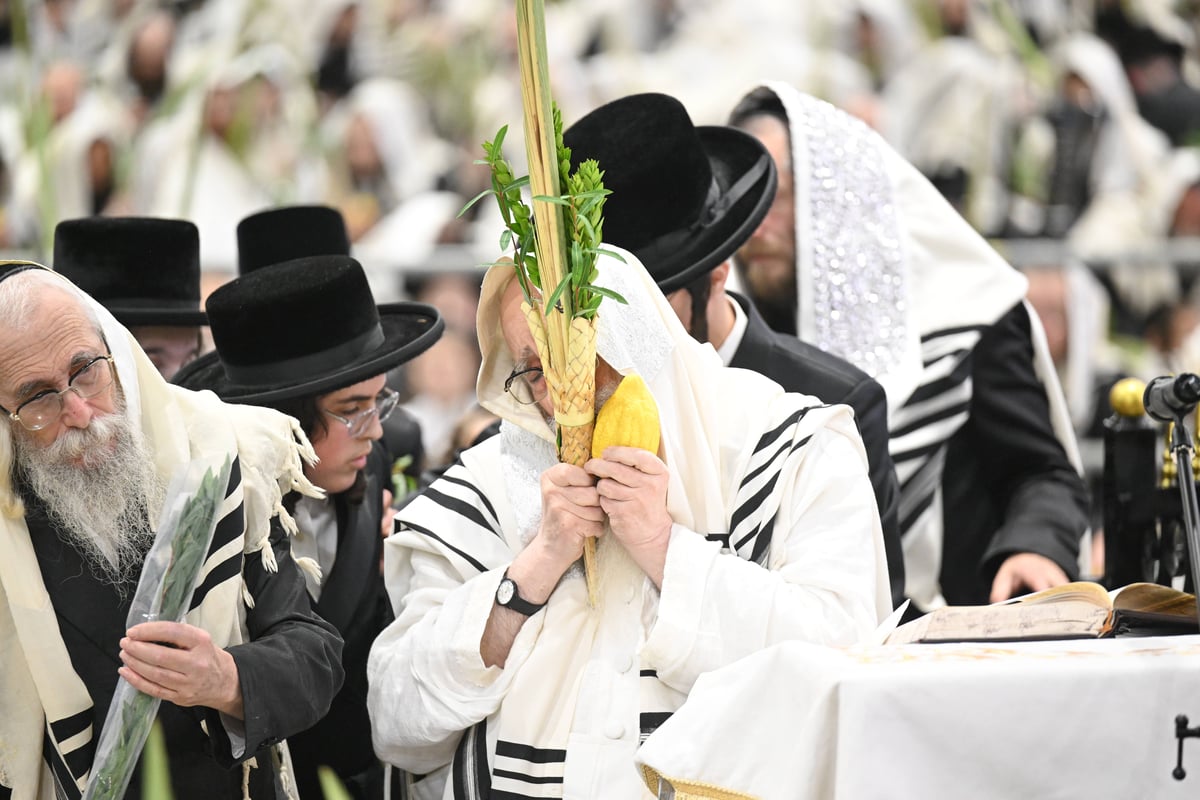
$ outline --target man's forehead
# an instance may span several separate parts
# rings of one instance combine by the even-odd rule
[[[79,355],[105,352],[102,340],[93,323],[75,299],[68,294],[53,292],[42,298],[32,319],[24,327],[0,329],[0,379],[7,390],[32,380],[55,380]]]

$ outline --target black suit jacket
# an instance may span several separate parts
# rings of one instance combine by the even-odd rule
[[[731,361],[730,366],[752,370],[772,379],[786,390],[815,396],[827,403],[848,405],[853,408],[860,433],[868,456],[870,479],[879,508],[890,578],[890,587],[894,607],[904,598],[904,569],[898,523],[898,484],[888,445],[889,441],[886,396],[881,386],[864,372],[843,359],[827,353],[792,336],[778,333],[770,329],[748,298],[731,292],[730,296],[747,315],[748,322],[744,336]]]
[[[1003,560],[1015,553],[1028,552],[1043,555],[1056,562],[1072,580],[1078,574],[1078,545],[1089,521],[1089,498],[1086,485],[1069,461],[1052,428],[1045,390],[1034,370],[1034,355],[1028,313],[1023,303],[1017,305],[984,332],[971,357],[972,394],[968,421],[949,441],[943,478],[944,546],[940,579],[945,599],[952,605],[987,603],[994,574]]]
[[[244,704],[245,754],[236,759],[218,711],[201,707],[180,707],[164,701],[158,711],[168,750],[170,777],[175,797],[181,800],[207,800],[243,797],[243,771],[236,765],[254,755],[260,768],[250,771],[250,797],[259,800],[276,797],[270,753],[265,749],[320,717],[341,681],[341,643],[332,627],[312,612],[302,576],[290,555],[290,542],[276,519],[272,521],[271,542],[278,570],[268,573],[257,553],[244,559],[242,571],[247,588],[256,601],[245,615],[251,641],[228,648],[237,666]],[[31,539],[72,665],[93,698],[93,748],[97,743],[118,680],[119,648],[137,579],[134,575],[122,596],[110,584],[96,579],[77,549],[60,538],[37,498],[25,493]],[[141,797],[140,761],[124,798],[134,800]],[[8,795],[0,786],[0,798]]]
[[[327,715],[311,729],[288,739],[301,797],[321,797],[316,770],[319,765],[330,765],[343,779],[370,780],[362,774],[377,767],[372,745],[367,707],[367,661],[374,638],[394,619],[380,570],[382,554],[382,491],[390,477],[390,463],[384,446],[378,441],[373,447],[364,470],[365,486],[360,503],[349,500],[345,493],[333,497],[337,518],[338,540],[335,562],[323,581],[320,600],[312,605],[318,614],[335,627],[345,642],[342,660],[346,678]]]

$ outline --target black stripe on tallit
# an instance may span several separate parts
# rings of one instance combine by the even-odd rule
[[[193,593],[189,607],[189,612],[200,606],[208,593],[219,585],[240,573],[243,562],[243,556],[242,552],[236,552],[218,565],[209,571],[204,580]],[[263,546],[270,547],[270,543]]]
[[[55,780],[56,795],[67,800],[77,800],[81,799],[81,794],[66,764],[58,755],[48,729],[44,731],[43,748],[43,757],[50,768]]]
[[[765,499],[771,494],[778,480],[779,472],[777,471],[758,491],[739,506],[735,511],[730,523],[731,533],[736,532],[740,525],[754,513]],[[752,532],[734,544],[734,550],[739,549],[755,534]]]
[[[909,514],[898,520],[898,525],[902,534],[906,533],[925,510],[929,508],[933,501],[935,492],[929,492],[913,507]]]
[[[84,775],[92,768],[95,752],[95,740],[90,738],[87,743],[68,753],[64,754],[64,758],[69,769],[73,775]]]
[[[62,742],[84,731],[93,722],[93,709],[89,708],[70,716],[50,723],[50,730],[56,741]]]
[[[704,535],[705,540],[719,543],[723,549],[729,550],[730,546],[730,542],[731,534],[727,533],[708,533]]]
[[[970,401],[968,400],[947,407],[917,419],[899,428],[889,431],[889,437],[894,439],[908,434],[934,423],[968,411],[970,406]]]
[[[775,452],[765,459],[763,463],[757,467],[745,476],[739,485],[739,490],[743,488],[755,479],[760,474],[771,466],[774,462],[790,445],[790,440],[783,442]]]
[[[563,776],[535,776],[522,773],[499,769],[495,769],[492,776],[498,778],[502,777],[527,783],[536,784],[559,784],[563,783]],[[497,792],[493,792],[493,797],[497,796]]]
[[[740,505],[735,511],[730,524],[731,533],[736,531],[740,524],[752,514],[770,494],[778,480],[779,470],[764,485],[760,490]],[[812,433],[792,445],[787,455],[789,456],[804,447],[812,438]],[[758,528],[745,536],[734,545],[733,549],[738,550],[758,532]]]
[[[542,764],[553,763],[564,763],[567,756],[566,750],[560,749],[546,749],[500,740],[497,744],[496,755],[522,760],[532,763]]]
[[[755,541],[750,560],[762,566],[765,566],[766,557],[773,537],[773,528],[778,515],[773,515],[769,521],[763,526]]]
[[[944,337],[969,332],[979,332],[981,333],[991,327],[990,325],[983,325],[977,324],[972,325],[949,328],[930,332],[921,336],[920,340],[922,344]]]
[[[531,795],[501,790],[492,790],[489,796],[490,800],[546,800],[541,795]]]
[[[491,796],[491,783],[486,750],[486,719],[471,727],[464,732],[456,749],[452,771],[452,788],[454,800],[483,800]]]
[[[498,516],[493,506],[490,501],[483,493],[481,489],[470,482],[450,475],[443,475],[440,479],[466,488],[475,494],[494,520],[498,520]],[[432,485],[436,486],[436,482]],[[427,488],[426,493],[429,493]]]
[[[402,529],[411,530],[431,538],[439,542],[459,556],[482,573],[487,571],[486,567],[480,562],[473,558],[465,552],[451,545],[432,531],[422,526],[417,525],[409,521],[405,520],[401,522]]]
[[[893,462],[897,464],[930,455],[946,445],[946,440],[942,439],[931,444],[910,450],[897,453],[891,453]]]
[[[769,431],[758,437],[758,443],[754,447],[754,452],[751,457],[758,455],[761,451],[765,450],[789,428],[804,419],[804,415],[809,413],[809,409],[803,408],[796,411],[792,411],[792,414]]]
[[[494,525],[485,518],[478,508],[464,501],[434,489],[436,483],[424,490],[424,496],[446,510],[456,513],[481,527],[499,535]]]
[[[212,539],[206,555],[206,560],[231,542],[241,536],[245,528],[244,521],[244,507],[239,504],[218,520],[215,526]]]
[[[652,733],[672,716],[673,712],[642,712],[640,715],[640,730],[642,735],[646,736]]]
[[[904,405],[909,406],[931,399],[947,392],[967,379],[970,375],[973,364],[973,359],[965,356],[950,374],[920,386],[912,393]]]

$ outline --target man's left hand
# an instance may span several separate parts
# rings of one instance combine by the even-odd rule
[[[215,645],[207,631],[188,624],[158,621],[134,625],[120,642],[122,666],[118,673],[138,690],[181,706],[203,706],[212,708],[236,719],[243,719],[243,707],[237,668],[231,654]]]
[[[1018,594],[1018,590],[1034,592],[1050,588],[1067,583],[1069,579],[1063,570],[1051,559],[1035,553],[1017,553],[1006,559],[1001,565],[993,582],[990,601],[994,603],[1009,599]]]
[[[639,448],[613,446],[607,448],[599,459],[590,459],[583,468],[598,479],[596,486],[602,510],[607,515],[612,532],[648,576],[661,588],[667,546],[673,522],[667,510],[666,502],[669,474],[666,464],[654,454]]]

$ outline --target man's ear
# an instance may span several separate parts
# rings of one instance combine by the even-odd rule
[[[724,292],[727,279],[728,279],[731,267],[731,260],[726,260],[713,269],[710,274],[710,296],[716,297]]]

